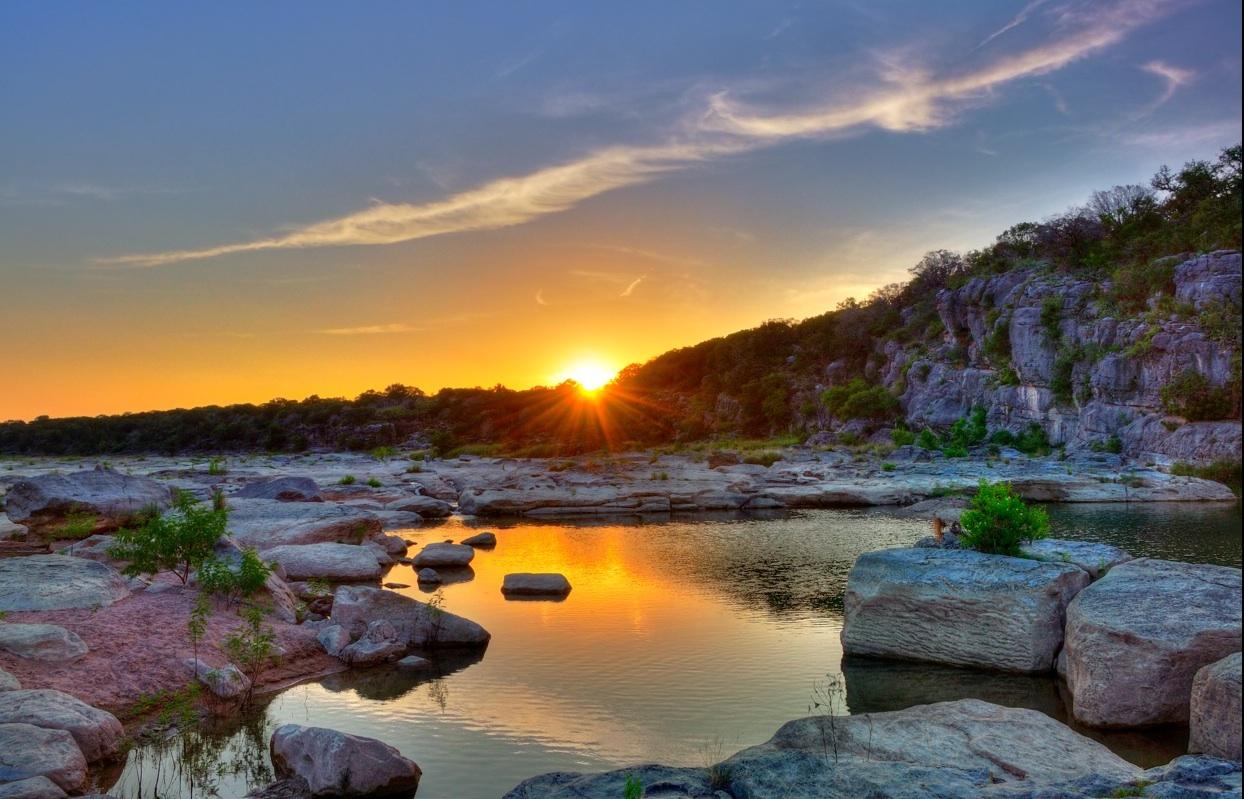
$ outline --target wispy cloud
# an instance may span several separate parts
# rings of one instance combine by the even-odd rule
[[[989,35],[977,45],[978,50],[1000,36],[1018,27],[1028,20],[1035,11],[1047,2],[1047,0],[1033,0],[1028,3],[1006,24]]]
[[[1168,64],[1159,60],[1153,60],[1141,66],[1144,71],[1162,78],[1165,82],[1165,88],[1163,94],[1154,102],[1153,107],[1160,106],[1169,100],[1178,89],[1190,83],[1196,76],[1195,71]]]
[[[519,57],[502,64],[493,75],[498,79],[507,77],[517,72],[543,55],[543,48],[537,48]]]
[[[646,275],[641,275],[629,283],[618,297],[630,297],[638,286],[645,280]]]
[[[1223,146],[1239,140],[1241,136],[1242,125],[1239,118],[1189,125],[1159,130],[1119,134],[1116,139],[1130,146],[1163,150],[1184,149],[1209,145]]]
[[[544,291],[542,288],[537,290],[534,298],[536,303],[541,306],[546,306],[550,305],[544,296]]]
[[[390,323],[385,324],[338,328],[330,328],[317,331],[327,335],[342,336],[397,334],[419,332],[422,328],[403,323]]]
[[[970,70],[940,76],[906,62],[887,65],[876,88],[823,107],[788,113],[768,113],[737,101],[725,91],[712,95],[698,114],[688,118],[663,142],[645,146],[615,146],[592,152],[577,159],[522,175],[500,179],[438,201],[416,204],[378,202],[358,212],[308,225],[277,236],[209,247],[127,255],[98,259],[99,263],[147,267],[256,251],[338,246],[391,244],[445,234],[505,228],[564,211],[600,194],[641,183],[709,159],[746,152],[796,138],[825,138],[873,129],[906,132],[924,131],[951,124],[963,109],[989,101],[998,88],[1016,80],[1048,74],[1123,40],[1133,30],[1166,14],[1174,0],[1138,0],[1105,5],[1061,6],[1055,18],[1055,35],[1044,44],[993,59]]]

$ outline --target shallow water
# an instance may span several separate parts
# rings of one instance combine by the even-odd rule
[[[807,714],[817,684],[842,674],[846,706],[859,713],[969,696],[1043,711],[1067,721],[1057,680],[841,658],[841,596],[850,566],[863,551],[908,544],[928,533],[928,523],[873,511],[814,511],[766,518],[728,516],[657,522],[471,524],[458,519],[401,533],[418,544],[467,536],[475,527],[497,530],[499,545],[476,554],[472,579],[444,587],[444,608],[478,621],[494,634],[482,656],[441,659],[439,677],[410,677],[390,667],[345,673],[287,689],[249,719],[133,751],[112,793],[119,797],[238,796],[271,778],[265,746],[272,729],[285,722],[324,726],[381,739],[418,762],[424,771],[420,799],[497,797],[526,777],[553,770],[594,771],[641,762],[702,766],[769,738],[783,722]],[[1054,535],[1116,543],[1134,554],[1240,566],[1241,548],[1239,506],[1051,506]],[[575,588],[564,602],[506,601],[499,590],[503,574],[516,571],[557,571],[566,574]],[[1185,748],[1187,731],[1176,729],[1140,734],[1094,735],[1142,766],[1165,762]],[[409,567],[396,566],[384,580],[411,585],[399,591],[424,598]]]

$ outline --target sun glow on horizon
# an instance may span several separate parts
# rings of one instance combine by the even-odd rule
[[[585,393],[594,394],[614,379],[618,371],[599,361],[588,359],[573,362],[562,371],[559,380],[573,380]]]

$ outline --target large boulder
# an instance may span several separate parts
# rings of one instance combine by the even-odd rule
[[[1189,751],[1239,761],[1242,755],[1241,738],[1242,723],[1241,712],[1241,653],[1237,652],[1199,670],[1194,677],[1190,710],[1190,730]]]
[[[230,499],[229,532],[240,545],[263,549],[280,545],[331,542],[359,543],[381,533],[381,521],[368,511],[336,503],[284,502],[271,499]]]
[[[497,543],[497,539],[495,534],[489,531],[485,531],[474,535],[462,540],[461,543],[468,546],[479,548],[490,548],[495,547]]]
[[[15,523],[8,519],[6,514],[0,512],[0,541],[4,541],[18,539],[25,539],[27,535],[28,531],[26,527]]]
[[[95,517],[95,531],[104,531],[122,526],[147,509],[165,510],[171,503],[171,494],[168,487],[149,478],[123,474],[106,469],[96,469],[63,475],[55,474],[42,475],[18,481],[9,489],[5,497],[5,513],[13,522],[24,525],[36,532],[53,532],[71,514],[89,514]]]
[[[323,502],[324,498],[317,483],[309,477],[285,476],[248,484],[235,491],[231,498],[275,500],[285,502]]]
[[[1137,777],[1141,770],[1039,711],[1003,707],[976,700],[959,700],[876,714],[845,716],[815,716],[786,723],[768,742],[745,750],[707,769],[680,769],[657,766],[630,768],[598,775],[549,774],[526,781],[506,795],[504,799],[609,799],[622,795],[627,777],[635,776],[647,786],[662,785],[660,796],[711,799],[722,786],[734,797],[783,797],[787,799],[882,797],[889,799],[976,799],[1000,788],[1017,788],[1034,794],[1041,787],[1093,773],[1117,782]]]
[[[263,550],[261,554],[264,560],[280,564],[289,579],[299,580],[321,578],[336,582],[365,581],[378,579],[383,570],[375,552],[368,546],[324,542],[301,545],[285,545]]]
[[[0,558],[0,611],[11,612],[56,610],[104,607],[128,596],[129,592],[126,581],[119,572],[105,564],[85,559],[55,554],[8,558]]]
[[[0,650],[25,659],[61,663],[75,660],[87,654],[88,648],[78,635],[60,626],[40,623],[0,623]]]
[[[50,729],[23,723],[0,722],[0,783],[21,781],[43,776],[66,792],[78,793],[85,787],[87,780],[87,762],[71,734],[61,729]]]
[[[0,783],[0,799],[62,799],[68,795],[55,783],[43,775],[40,775],[8,783]]]
[[[50,730],[64,730],[72,736],[88,762],[111,760],[119,754],[125,735],[120,722],[110,713],[91,706],[64,692],[47,689],[19,690],[0,692],[0,724],[26,724]]]
[[[354,637],[362,636],[373,621],[386,620],[392,624],[397,634],[397,640],[407,647],[460,646],[467,647],[486,646],[491,635],[477,623],[425,603],[388,590],[358,586],[341,586],[336,591],[331,617],[332,623],[340,625]]]
[[[557,573],[512,573],[504,576],[501,591],[508,596],[546,596],[565,597],[571,590],[571,586],[568,580],[564,575]]]
[[[413,561],[414,566],[418,569],[425,567],[438,568],[453,568],[467,566],[474,557],[475,551],[473,547],[464,544],[432,543],[424,547],[415,557]]]
[[[858,558],[849,575],[845,598],[845,619],[842,634],[843,649],[847,653],[1030,673],[1050,670],[1062,644],[1064,614],[1069,601],[1090,582],[1087,572],[1073,565],[983,554],[974,551],[913,548],[883,550],[867,553]]]
[[[1063,670],[1071,695],[1074,718],[1086,724],[1101,727],[1126,727],[1188,722],[1193,679],[1199,669],[1241,649],[1241,570],[1228,567],[1186,563],[1144,558],[1121,564],[1079,594],[1068,606]]]
[[[277,773],[284,776],[298,776],[306,782],[312,796],[351,797],[387,797],[412,796],[418,788],[421,772],[417,764],[401,755],[398,750],[378,740],[346,734],[332,729],[286,724],[275,730],[270,741],[271,760]]]

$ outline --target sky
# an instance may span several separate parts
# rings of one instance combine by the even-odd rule
[[[9,2],[0,5],[0,331],[7,381],[0,395],[0,420],[358,394],[396,382],[423,387],[551,384],[589,364],[608,370],[768,320],[811,316],[897,280],[928,250],[980,248],[1013,223],[1044,218],[1085,201],[1094,189],[1145,181],[1159,166],[1212,156],[1241,138],[1241,8],[1238,0],[1055,0],[955,2],[731,2],[333,3]]]

